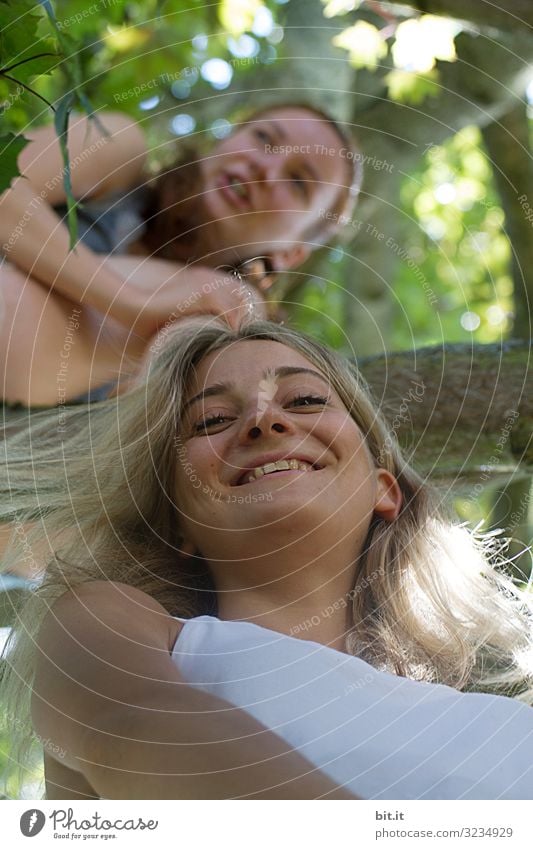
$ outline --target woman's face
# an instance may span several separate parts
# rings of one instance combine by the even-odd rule
[[[303,108],[282,107],[270,110],[218,143],[212,154],[204,159],[201,165],[203,177],[203,202],[209,216],[216,224],[215,242],[220,249],[233,249],[233,254],[226,259],[234,261],[236,252],[242,257],[264,254],[271,257],[279,270],[302,262],[309,250],[299,243],[310,226],[326,216],[350,179],[351,168],[346,149],[332,125]]]
[[[231,559],[248,550],[252,541],[258,554],[274,550],[284,543],[291,543],[322,526],[325,541],[344,539],[355,556],[363,544],[374,511],[389,511],[392,505],[386,500],[397,485],[389,473],[375,467],[358,426],[348,413],[342,401],[323,374],[301,354],[279,342],[264,340],[241,340],[203,358],[187,393],[177,454],[178,503],[183,517],[182,526],[186,540],[208,560]]]

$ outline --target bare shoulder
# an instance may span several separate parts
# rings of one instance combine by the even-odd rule
[[[63,593],[51,606],[42,623],[36,641],[36,668],[32,691],[32,719],[35,733],[65,752],[60,764],[79,773],[87,736],[99,728],[110,711],[128,710],[126,706],[137,703],[140,694],[150,691],[153,682],[184,683],[179,670],[172,658],[172,651],[182,626],[158,601],[140,590],[125,583],[99,580],[84,583]]]
[[[68,149],[71,162],[71,176],[73,192],[76,197],[96,197],[131,187],[142,179],[147,152],[147,146],[143,130],[138,123],[123,113],[112,111],[101,111],[97,121],[73,112],[69,120]],[[53,205],[66,202],[61,176],[63,163],[58,137],[52,124],[27,133],[30,143],[22,151],[18,160],[20,170],[29,180],[36,192],[43,192],[48,204]]]
[[[123,633],[139,634],[144,631],[150,643],[161,648],[167,647],[171,652],[182,625],[180,621],[169,615],[168,611],[154,598],[136,587],[118,581],[96,580],[83,583],[67,591],[55,601],[48,617],[61,626],[76,629],[81,617],[91,622],[93,627],[97,629],[112,627],[114,634]]]

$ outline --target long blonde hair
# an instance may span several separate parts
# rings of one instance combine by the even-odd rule
[[[366,384],[354,366],[312,338],[288,328],[261,320],[232,331],[215,320],[208,324],[175,325],[158,341],[144,379],[128,393],[96,405],[63,410],[60,429],[57,409],[35,416],[30,428],[7,438],[0,518],[16,522],[13,546],[3,559],[6,570],[25,552],[40,552],[34,560],[48,565],[43,582],[35,585],[20,608],[5,658],[4,690],[8,715],[18,720],[11,732],[16,759],[22,764],[31,744],[30,696],[36,661],[35,639],[50,605],[68,588],[97,579],[123,581],[152,595],[173,615],[188,617],[217,612],[216,597],[206,561],[181,558],[180,514],[176,496],[176,449],[182,405],[195,367],[209,353],[243,339],[270,339],[296,350],[326,375],[363,433],[375,463],[395,474],[405,499],[399,517],[392,522],[374,518],[359,560],[352,594],[353,628],[346,638],[346,652],[357,654],[377,667],[408,677],[448,684],[459,689],[491,690],[533,701],[531,686],[533,642],[530,594],[520,591],[501,569],[502,556],[444,515],[435,493],[404,460],[394,437],[376,408]]]

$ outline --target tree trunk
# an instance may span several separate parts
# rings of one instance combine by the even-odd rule
[[[512,250],[512,268],[515,310],[513,332],[515,338],[531,339],[531,317],[533,313],[533,219],[533,172],[529,147],[529,123],[526,104],[522,102],[507,113],[500,122],[493,122],[484,128],[483,137],[492,163],[495,180],[506,219],[506,228]]]

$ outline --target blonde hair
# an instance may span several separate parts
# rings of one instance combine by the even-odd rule
[[[215,320],[208,324],[174,325],[158,344],[142,382],[125,395],[88,407],[68,409],[59,434],[56,409],[35,417],[30,428],[7,439],[3,496],[0,508],[2,519],[35,524],[28,533],[18,534],[2,565],[8,569],[24,550],[41,550],[45,539],[50,552],[45,578],[28,596],[20,611],[6,652],[4,681],[8,716],[17,716],[16,728],[11,730],[14,756],[22,765],[31,745],[30,695],[36,663],[35,641],[47,610],[62,593],[80,583],[102,578],[129,583],[154,597],[173,615],[185,617],[217,612],[216,597],[206,561],[180,558],[179,506],[176,502],[176,443],[185,393],[195,368],[207,354],[244,339],[274,340],[296,350],[326,375],[363,433],[375,463],[395,474],[404,496],[400,514],[392,523],[374,517],[360,558],[352,593],[353,627],[346,640],[346,650],[381,668],[404,676],[447,684],[459,689],[491,690],[532,701],[531,682],[532,628],[530,595],[520,590],[497,566],[503,555],[488,548],[464,527],[455,526],[441,511],[434,492],[404,460],[394,436],[375,407],[366,383],[353,365],[305,334],[269,322],[257,320],[233,332]]]

